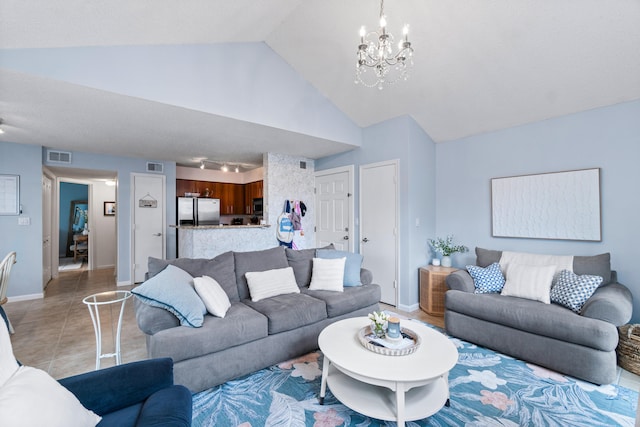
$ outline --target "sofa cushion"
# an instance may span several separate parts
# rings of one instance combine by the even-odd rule
[[[326,306],[324,301],[302,294],[285,294],[261,300],[257,302],[246,300],[242,302],[268,318],[268,332],[270,335],[291,330],[326,319],[327,315]]]
[[[475,294],[462,291],[452,290],[445,293],[445,304],[446,310],[466,315],[478,319],[498,324],[512,328],[604,351],[614,351],[618,342],[617,328],[612,324],[595,319],[585,317],[577,314],[568,309],[556,304],[544,304],[540,302],[522,298],[492,294]]]
[[[194,287],[198,295],[202,300],[209,313],[214,316],[223,318],[231,305],[229,298],[217,281],[209,276],[205,276],[194,278]]]
[[[552,289],[550,295],[551,301],[568,308],[577,313],[579,313],[584,304],[593,294],[596,289],[601,283],[603,278],[599,276],[587,275],[579,275],[567,270],[563,270],[555,277]]]
[[[355,287],[345,287],[342,293],[338,293],[330,291],[316,290],[311,290],[308,288],[303,288],[302,293],[325,302],[327,315],[331,319],[378,303],[381,298],[381,291],[380,286],[373,284]]]
[[[546,304],[550,304],[550,291],[556,269],[556,265],[540,266],[534,266],[509,263],[506,273],[506,282],[501,292],[501,295],[512,296],[540,301]]]
[[[610,283],[612,278],[610,262],[610,252],[591,256],[574,256],[573,263],[573,272],[579,275],[594,275],[603,277],[603,282],[601,286]],[[476,247],[476,263],[478,266],[485,267],[495,262],[499,262],[502,255],[502,251],[485,249]]]
[[[249,289],[247,283],[245,275],[248,272],[257,272],[281,268],[285,268],[289,266],[285,252],[285,248],[281,245],[276,247],[264,250],[247,252],[234,252],[235,264],[235,273],[238,295],[242,301],[250,297]]]
[[[240,302],[232,303],[224,319],[208,315],[205,316],[202,327],[197,329],[180,327],[159,331],[154,336],[149,345],[149,357],[171,357],[176,362],[202,356],[266,337],[268,324],[266,317]]]
[[[313,290],[322,290],[338,292],[342,292],[343,290],[344,273],[345,269],[346,257],[334,259],[313,258],[313,269],[311,281],[309,288]]]
[[[573,272],[579,275],[591,275],[603,277],[603,280],[600,286],[611,283],[612,273],[611,274],[610,253],[604,253],[599,255],[587,256],[574,256]]]
[[[295,250],[289,248],[285,248],[285,252],[289,266],[293,268],[296,281],[299,287],[304,287],[309,286],[311,278],[312,268],[312,260],[316,255],[316,248]],[[319,249],[332,249],[335,247],[331,244]]]
[[[206,307],[196,292],[193,287],[193,277],[183,270],[172,265],[168,265],[165,269],[139,286],[130,291],[144,302],[150,305],[168,310],[176,316],[180,321],[181,325],[196,327],[201,327],[203,320],[203,316],[206,312]]]
[[[292,267],[286,267],[284,268],[274,269],[263,271],[245,273],[246,278],[252,301],[256,302],[266,298],[284,294],[295,293],[299,293],[300,291],[297,285]]]
[[[194,277],[209,276],[216,280],[227,294],[231,302],[239,301],[235,272],[235,262],[233,252],[227,252],[217,256],[212,259],[181,258],[170,260],[165,260],[149,257],[148,264],[148,271],[149,277],[153,277],[169,265],[173,265],[184,270]]]
[[[466,269],[473,279],[475,288],[474,293],[497,293],[501,291],[505,283],[505,279],[498,263],[493,263],[485,268],[471,265],[467,265]]]
[[[345,257],[346,261],[344,271],[343,286],[347,287],[354,286],[358,286],[362,285],[360,278],[360,272],[363,260],[363,256],[361,254],[344,251],[334,250],[318,249],[316,252],[318,258],[333,259]]]

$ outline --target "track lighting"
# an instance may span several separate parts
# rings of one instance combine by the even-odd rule
[[[204,169],[205,168],[205,164],[204,161],[201,161],[200,164],[200,169]]]
[[[237,164],[235,168],[235,173],[239,173],[240,169],[239,171],[239,167]]]
[[[221,171],[224,172],[228,172],[228,168],[226,164],[226,163],[221,167]]]

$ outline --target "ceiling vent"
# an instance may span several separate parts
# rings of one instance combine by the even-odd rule
[[[47,150],[47,162],[58,163],[71,164],[72,153],[68,152],[52,150]]]
[[[163,163],[153,162],[147,162],[146,164],[146,168],[147,172],[162,173],[163,173],[164,164]]]

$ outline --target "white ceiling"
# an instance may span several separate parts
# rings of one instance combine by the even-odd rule
[[[381,91],[354,84],[355,55],[359,26],[375,27],[379,10],[378,0],[189,0],[113,0],[108,2],[80,0],[3,0],[0,4],[0,49],[137,45],[173,45],[263,41],[361,128],[401,115],[411,115],[435,142],[442,142],[640,98],[640,0],[387,0],[385,7],[391,33],[399,33],[404,22],[410,24],[416,63],[409,80]],[[0,69],[0,116],[7,122],[5,140],[65,149],[176,161],[184,165],[199,157],[259,164],[264,150],[316,158],[351,149],[345,144],[156,102]],[[212,142],[211,133],[222,135]]]

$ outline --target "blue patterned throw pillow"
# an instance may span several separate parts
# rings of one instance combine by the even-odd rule
[[[568,308],[579,314],[581,309],[585,303],[593,294],[597,288],[603,281],[603,277],[591,275],[578,275],[568,270],[563,270],[555,276],[550,295],[551,302],[556,303]]]
[[[505,283],[505,279],[498,263],[493,263],[485,268],[472,265],[467,265],[466,268],[474,281],[476,294],[485,293],[500,293]]]

